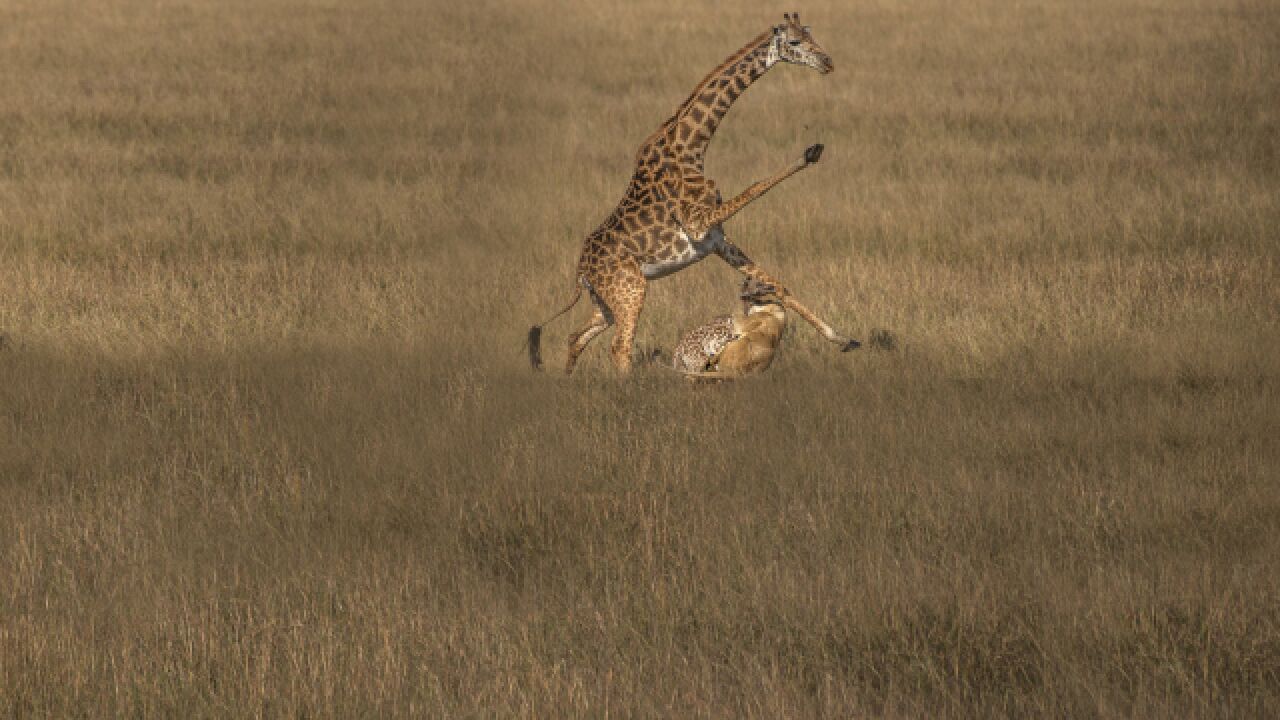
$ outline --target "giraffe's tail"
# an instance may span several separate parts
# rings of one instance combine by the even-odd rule
[[[526,345],[528,350],[531,365],[534,370],[542,370],[542,362],[540,348],[540,343],[542,328],[560,316],[567,312],[577,304],[581,298],[583,286],[579,281],[576,285],[576,290],[571,301],[565,307],[543,322],[532,326],[528,332]]]

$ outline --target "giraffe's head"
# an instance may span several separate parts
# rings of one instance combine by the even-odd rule
[[[812,36],[810,27],[801,25],[798,18],[798,13],[786,13],[784,17],[785,23],[774,26],[771,52],[781,61],[812,67],[824,74],[831,72],[834,66],[830,57]]]

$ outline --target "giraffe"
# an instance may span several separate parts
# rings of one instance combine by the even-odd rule
[[[707,74],[670,118],[645,140],[636,153],[636,166],[628,188],[614,211],[585,240],[575,274],[575,291],[570,304],[528,332],[528,348],[533,369],[541,369],[540,342],[541,328],[575,306],[586,289],[595,307],[589,323],[570,336],[565,373],[571,373],[586,346],[609,327],[617,325],[610,349],[613,363],[622,373],[631,370],[633,341],[648,282],[672,274],[714,253],[746,277],[777,288],[785,306],[814,326],[828,340],[848,352],[861,344],[836,332],[795,298],[789,289],[758,266],[724,234],[722,223],[780,182],[819,160],[824,146],[818,143],[807,148],[801,158],[769,177],[755,183],[725,203],[714,182],[704,175],[704,155],[709,142],[734,101],[753,83],[779,62],[808,66],[825,75],[833,70],[833,63],[795,13],[787,13],[783,22],[761,33]]]

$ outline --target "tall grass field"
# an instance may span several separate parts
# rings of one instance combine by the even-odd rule
[[[1280,712],[1280,8],[1270,0],[812,0],[796,7],[768,3],[347,0],[0,0],[0,717],[854,717],[1275,718]],[[722,59],[795,9],[836,62],[831,75],[778,65],[737,101],[709,149],[707,170],[729,197],[824,142],[824,157],[726,223],[727,236],[843,334],[895,341],[843,354],[795,316],[770,371],[739,382],[696,387],[652,363],[617,375],[603,335],[565,377],[566,338],[590,317],[586,301],[544,331],[545,374],[529,370],[525,332],[569,300],[580,244],[621,198],[639,145]],[[740,275],[715,256],[650,286],[636,352],[669,351],[684,330],[734,308]]]

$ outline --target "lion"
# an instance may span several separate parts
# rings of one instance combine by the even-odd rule
[[[763,372],[772,364],[786,326],[786,316],[783,296],[775,286],[748,277],[744,282],[740,294],[744,313],[740,316],[720,316],[686,333],[673,351],[673,367],[692,379],[730,379]]]

